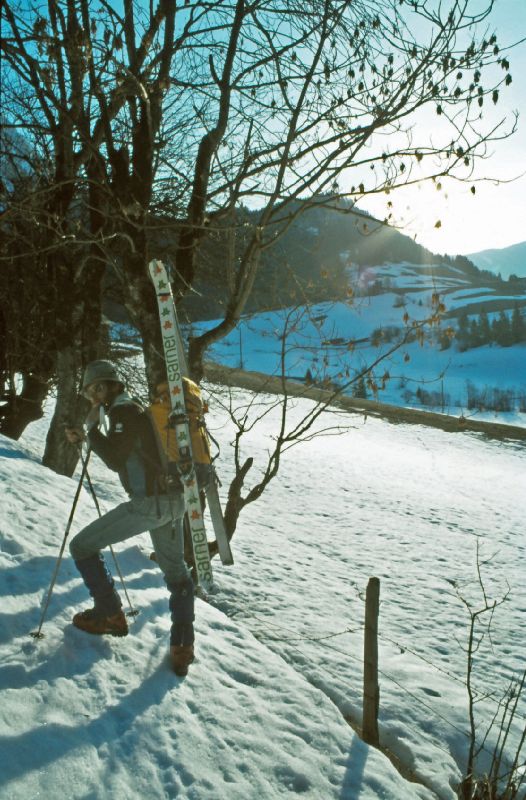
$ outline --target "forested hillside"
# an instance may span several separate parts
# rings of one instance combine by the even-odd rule
[[[388,263],[411,263],[438,274],[456,269],[475,286],[492,284],[496,290],[510,292],[510,284],[489,271],[480,270],[466,257],[434,254],[408,236],[341,201],[335,203],[323,198],[312,198],[312,207],[300,216],[294,215],[300,208],[289,208],[286,216],[276,219],[277,242],[262,252],[261,265],[245,309],[248,313],[287,307],[291,305],[346,299],[349,292],[349,273]],[[235,235],[232,231],[232,218],[226,219],[223,225],[215,224],[204,238],[199,251],[200,270],[192,291],[183,298],[180,304],[181,317],[190,321],[218,318],[223,313],[232,280],[228,267],[233,251],[239,258],[246,240],[258,225],[259,212],[240,207],[236,213]],[[162,225],[163,236],[152,236],[150,247],[153,255],[170,262],[177,246],[175,238],[166,234],[166,225]],[[119,312],[119,285],[109,277],[106,284],[106,312],[111,318],[123,321]],[[367,292],[377,293],[383,288],[367,286]]]

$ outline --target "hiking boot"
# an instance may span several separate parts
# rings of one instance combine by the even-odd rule
[[[115,636],[126,636],[129,632],[126,618],[122,610],[112,615],[106,615],[93,608],[78,613],[74,616],[72,621],[74,626],[86,632],[97,635],[109,634]]]
[[[194,660],[194,650],[193,645],[172,645],[170,648],[170,656],[172,668],[176,675],[181,676],[187,675],[189,666]]]

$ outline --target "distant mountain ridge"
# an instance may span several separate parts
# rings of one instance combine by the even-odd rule
[[[489,249],[474,253],[466,255],[478,268],[489,270],[496,274],[500,273],[502,277],[506,279],[513,274],[519,277],[526,277],[526,242],[521,242],[505,248],[497,249]]]
[[[346,202],[322,196],[312,198],[310,207],[300,214],[300,202],[290,204],[280,220],[279,213],[274,223],[281,235],[263,251],[259,268],[245,312],[254,313],[267,309],[342,299],[348,296],[350,270],[364,272],[369,268],[376,269],[382,265],[410,263],[434,272],[455,270],[476,286],[500,281],[493,271],[488,271],[486,275],[464,256],[453,257],[433,253],[407,235]],[[180,305],[183,318],[198,320],[219,318],[228,300],[226,290],[228,283],[226,271],[231,244],[227,233],[217,227],[204,239],[200,253],[200,268],[193,292],[186,295]],[[260,212],[240,207],[237,211],[238,235],[241,239],[258,224]],[[507,287],[503,285],[499,288],[503,293]]]

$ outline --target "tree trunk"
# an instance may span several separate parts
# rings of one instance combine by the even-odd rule
[[[71,476],[75,469],[79,456],[77,447],[67,442],[64,432],[65,425],[79,425],[88,410],[86,401],[77,394],[77,348],[72,344],[59,351],[57,355],[57,397],[55,410],[47,436],[43,464],[60,474]]]
[[[0,433],[10,438],[18,440],[29,423],[41,418],[43,414],[42,406],[48,392],[48,381],[41,377],[27,374],[22,374],[22,390],[20,394],[8,395],[6,404],[0,408]]]

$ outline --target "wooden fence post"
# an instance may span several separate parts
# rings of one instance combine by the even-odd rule
[[[379,607],[380,581],[375,577],[371,577],[368,582],[366,593],[364,646],[363,704],[362,736],[364,741],[375,746],[379,746],[378,718],[379,704],[378,663],[378,644],[377,640]]]

